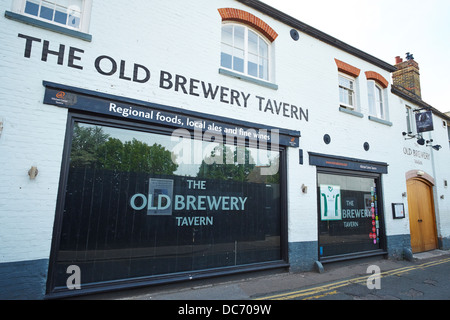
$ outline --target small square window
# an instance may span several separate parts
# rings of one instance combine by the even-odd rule
[[[36,16],[38,16],[39,12],[39,3],[35,3],[31,1],[26,1],[24,12],[31,15]]]
[[[40,8],[40,12],[39,17],[40,17],[47,20],[52,21],[54,20],[54,13],[53,4],[51,7],[47,5],[49,4],[43,3]]]
[[[66,25],[67,23],[67,12],[65,12],[59,9],[59,10],[57,9],[55,13],[55,17],[54,21],[61,24]]]

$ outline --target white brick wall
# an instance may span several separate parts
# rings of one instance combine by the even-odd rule
[[[45,65],[40,66],[36,59],[24,59],[24,42],[17,37],[18,33],[36,33],[35,28],[7,20],[2,14],[0,21],[0,58],[0,116],[4,122],[4,127],[0,142],[0,262],[7,262],[48,258],[52,234],[57,191],[58,187],[67,114],[67,110],[49,107],[42,104],[44,89],[42,85],[43,76],[54,74],[54,70],[45,69]],[[39,174],[36,180],[31,181],[28,176],[28,170],[33,166],[38,166]],[[10,10],[9,1],[1,0],[1,11]]]
[[[4,121],[4,129],[0,141],[0,166],[1,170],[0,181],[0,234],[2,245],[0,251],[1,261],[31,260],[48,256],[52,230],[61,163],[63,143],[65,133],[67,110],[42,106],[42,100],[37,99],[36,91],[42,98],[44,91],[40,80],[35,79],[36,87],[30,84],[25,86],[22,80],[10,77],[8,81],[4,81],[0,93],[0,114]],[[39,171],[38,178],[32,182],[28,176],[28,170],[35,165]],[[9,73],[7,68],[2,67],[2,72]],[[38,247],[43,242],[47,243],[43,248]],[[9,96],[10,92],[15,92],[14,97]]]

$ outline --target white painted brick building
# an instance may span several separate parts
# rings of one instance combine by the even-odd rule
[[[450,153],[448,125],[450,118],[391,81],[396,67],[348,45],[258,1],[207,0],[195,1],[134,1],[132,8],[123,1],[79,0],[68,7],[48,8],[39,1],[0,0],[3,15],[0,21],[0,195],[0,298],[5,299],[36,299],[58,297],[136,285],[135,278],[143,278],[137,285],[148,285],[168,281],[271,268],[287,268],[294,272],[313,269],[315,264],[371,255],[387,255],[391,258],[408,258],[412,251],[449,248],[450,230]],[[241,181],[234,176],[212,178],[213,167],[205,168],[207,176],[189,175],[200,185],[205,182],[215,188],[190,188],[185,183],[187,172],[152,172],[137,176],[148,189],[121,189],[117,194],[107,190],[106,173],[123,171],[109,168],[96,152],[105,146],[106,139],[94,149],[81,149],[96,158],[84,167],[85,177],[93,172],[92,180],[77,180],[80,168],[75,162],[78,125],[87,131],[97,126],[117,141],[132,133],[161,145],[172,152],[168,138],[175,129],[196,130],[188,125],[187,118],[204,120],[206,124],[246,130],[280,130],[280,149],[274,147],[271,162],[257,162]],[[174,205],[169,216],[131,211],[133,193],[156,207],[146,196],[152,188],[151,178],[171,180],[171,191],[197,202],[186,212],[177,212]],[[416,187],[430,189],[430,216],[419,218],[435,233],[427,243],[415,230],[408,202],[418,196]],[[432,111],[434,129],[420,134],[407,128],[406,109]],[[337,182],[341,202],[336,202],[335,220],[329,220],[321,194],[321,186],[334,187]],[[67,290],[68,265],[81,265],[81,290]],[[207,190],[222,203],[222,212],[204,209]],[[268,178],[259,171],[277,162],[279,170]],[[132,110],[153,111],[151,120],[133,116]],[[181,121],[175,124],[156,119],[157,112]],[[392,204],[404,204],[404,217],[394,215]],[[266,140],[260,139],[258,148],[249,142],[245,147],[257,152]],[[249,206],[226,205],[233,199],[240,199]],[[198,225],[207,218],[214,218],[214,225]],[[130,110],[130,118],[110,105]],[[39,171],[34,179],[27,174],[33,166]],[[93,189],[90,197],[84,187],[90,183]],[[105,175],[99,178],[95,170],[103,170]],[[407,182],[418,182],[411,188]],[[355,214],[369,217],[361,220]],[[417,144],[423,136],[424,145]]]

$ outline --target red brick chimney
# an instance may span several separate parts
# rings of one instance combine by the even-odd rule
[[[402,87],[421,99],[421,91],[419,67],[418,63],[414,59],[412,54],[407,53],[406,62],[399,56],[396,57],[396,66],[398,70],[393,73],[393,84],[396,86]]]
[[[403,62],[403,59],[399,56],[398,55],[395,59],[396,61],[396,65],[401,64],[399,63]]]

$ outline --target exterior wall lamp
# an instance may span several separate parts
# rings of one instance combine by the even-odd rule
[[[441,145],[433,145],[432,142],[433,144],[433,139],[428,140],[426,142],[428,147],[432,147],[434,150],[438,151],[443,148],[442,147]]]
[[[443,148],[442,147],[441,145],[433,145],[433,139],[427,140],[425,140],[421,134],[412,135],[412,132],[403,132],[402,134],[405,138],[405,140],[408,140],[416,138],[417,140],[417,144],[424,146],[430,147],[437,151],[438,151]]]
[[[37,167],[33,166],[28,172],[28,174],[30,178],[30,180],[35,180],[38,174],[38,172],[39,172]]]

